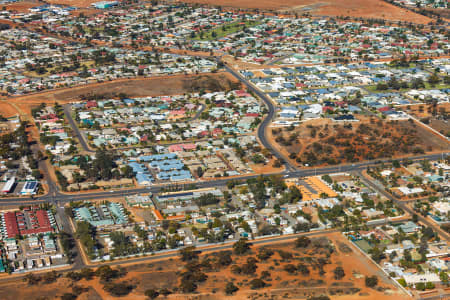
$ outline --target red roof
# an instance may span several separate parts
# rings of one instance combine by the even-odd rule
[[[13,212],[8,212],[4,214],[5,225],[8,236],[8,238],[15,237],[19,232],[18,226],[15,213]]]
[[[386,107],[382,107],[378,109],[378,111],[383,112],[389,111],[390,109],[390,107],[388,106],[384,106]]]

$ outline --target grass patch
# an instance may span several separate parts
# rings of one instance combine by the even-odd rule
[[[216,40],[237,32],[242,30],[246,27],[256,26],[262,22],[250,20],[244,22],[238,21],[228,24],[224,24],[205,31],[202,31],[196,34],[194,37],[190,39],[195,40],[207,41]]]

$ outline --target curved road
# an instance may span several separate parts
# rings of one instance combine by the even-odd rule
[[[286,170],[291,171],[297,170],[297,168],[289,163],[289,159],[283,154],[279,151],[273,147],[266,137],[267,127],[272,121],[275,115],[275,106],[266,94],[262,92],[240,74],[236,71],[228,66],[229,65],[224,64],[224,68],[231,74],[240,81],[247,86],[247,88],[255,94],[262,99],[268,108],[268,115],[264,118],[259,126],[257,131],[257,135],[262,145],[273,153],[275,157],[283,162]]]

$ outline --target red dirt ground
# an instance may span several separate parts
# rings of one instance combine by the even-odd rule
[[[404,21],[425,24],[431,21],[431,19],[398,7],[389,4],[380,0],[330,0],[326,1],[312,0],[286,0],[282,1],[274,0],[260,0],[258,1],[250,0],[182,0],[182,2],[206,4],[209,5],[219,5],[231,7],[237,7],[247,9],[261,9],[301,13],[308,12],[315,14],[331,16],[344,16],[370,18],[381,18],[394,21]]]
[[[164,76],[148,78],[123,79],[102,83],[98,83],[53,90],[21,96],[8,98],[8,102],[15,104],[20,108],[23,113],[31,114],[31,107],[37,106],[41,103],[49,103],[53,104],[56,101],[63,103],[80,100],[81,95],[98,94],[107,94],[111,96],[114,94],[124,93],[131,97],[170,95],[177,95],[203,88],[207,91],[213,88],[221,87],[224,89],[231,89],[231,83],[238,83],[232,76],[227,73],[210,73],[212,74],[192,75],[186,75]],[[2,102],[0,105],[0,110],[8,103]]]
[[[355,294],[347,294],[342,296],[330,295],[334,299],[370,300],[375,299],[401,300],[410,299],[403,293],[372,263],[365,257],[339,233],[324,233],[321,238],[325,238],[332,243],[334,250],[330,257],[329,262],[324,268],[325,274],[319,275],[318,269],[303,259],[325,257],[327,252],[324,247],[317,248],[312,245],[304,249],[294,248],[293,240],[280,244],[275,243],[264,246],[274,250],[275,254],[266,261],[258,261],[256,274],[252,276],[232,273],[231,266],[218,268],[218,270],[206,271],[208,278],[204,283],[199,284],[196,294],[174,294],[162,299],[195,299],[199,300],[226,299],[278,299],[305,299],[308,295],[319,294],[338,289],[345,291],[352,287],[361,289]],[[179,272],[183,272],[185,264],[177,259],[166,259],[166,260],[128,265],[124,262],[123,266],[128,273],[122,278],[117,279],[113,282],[129,282],[135,286],[134,290],[127,296],[119,297],[113,297],[103,289],[103,285],[97,277],[89,281],[84,280],[73,282],[67,278],[59,278],[56,283],[47,284],[41,283],[31,287],[21,280],[7,283],[0,283],[0,299],[10,300],[23,299],[58,299],[63,293],[72,292],[72,285],[88,288],[87,292],[83,292],[78,299],[123,299],[142,300],[147,299],[144,295],[145,290],[152,288],[156,289],[167,288],[172,290],[179,285]],[[248,282],[260,275],[262,271],[269,271],[271,280],[265,280],[270,286],[257,290],[251,290]],[[284,270],[284,266],[288,264],[297,265],[300,261],[309,266],[310,275],[290,274]],[[379,285],[384,288],[380,290],[366,288],[364,282],[364,276],[376,275],[379,279]],[[241,266],[245,263],[248,257],[255,257],[259,247],[253,246],[252,253],[242,256],[232,256],[234,263]],[[225,284],[231,281],[239,286],[239,291],[232,296],[225,296],[224,291]],[[341,266],[345,271],[345,276],[340,280],[334,280],[333,271],[336,266]],[[276,251],[290,252],[293,257],[284,261]],[[210,253],[209,257],[214,259],[214,253]]]

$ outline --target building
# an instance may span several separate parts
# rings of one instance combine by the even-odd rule
[[[39,182],[37,181],[29,181],[27,182],[26,182],[20,193],[22,195],[35,195],[37,191],[39,184]]]
[[[98,9],[106,9],[114,7],[120,4],[116,1],[101,1],[99,2],[92,3],[92,7],[93,6]]]
[[[2,189],[2,193],[10,193],[13,189],[16,183],[16,178],[14,177],[12,177],[5,183]]]
[[[175,192],[163,193],[157,196],[156,199],[160,202],[173,202],[186,201],[196,199],[202,196],[202,195],[211,194],[216,195],[214,196],[222,197],[223,195],[222,191],[218,189],[214,188],[203,188],[205,189],[201,189],[185,191]]]
[[[419,274],[405,275],[403,277],[408,285],[414,285],[418,283],[425,283],[427,282],[438,283],[440,282],[440,278],[438,274],[434,273],[427,273],[423,274]]]
[[[126,199],[127,205],[133,207],[133,206],[144,207],[149,207],[153,206],[153,203],[150,195],[148,196],[137,195],[133,195],[131,196],[127,196]]]

